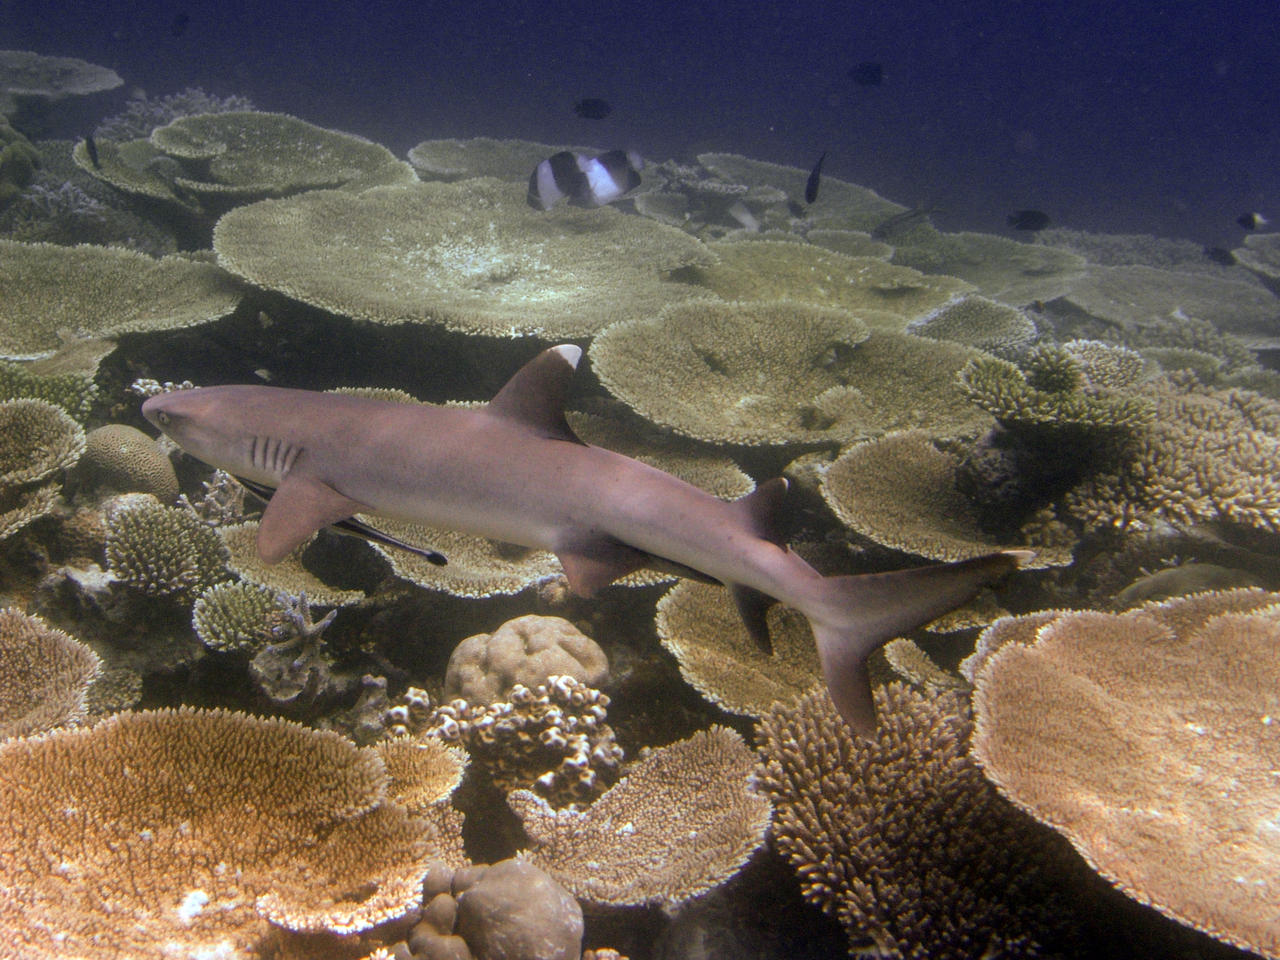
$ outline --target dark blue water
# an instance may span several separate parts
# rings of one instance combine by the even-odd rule
[[[117,109],[133,87],[155,96],[196,85],[218,95],[245,94],[260,106],[374,138],[401,153],[423,138],[480,135],[631,146],[655,158],[721,149],[806,167],[825,149],[828,173],[868,185],[900,203],[936,205],[942,227],[1001,230],[1010,209],[1042,208],[1060,225],[1118,232],[1148,232],[1234,245],[1241,234],[1233,219],[1247,209],[1280,214],[1280,30],[1274,3],[1231,0],[1212,2],[898,2],[542,2],[284,2],[156,3],[115,0],[0,1],[0,46],[75,56],[112,67],[127,81],[121,91],[61,107],[53,119],[68,136]],[[607,121],[581,120],[570,107],[581,96],[604,97],[615,109]],[[883,63],[883,83],[860,87],[847,73],[861,60]]]

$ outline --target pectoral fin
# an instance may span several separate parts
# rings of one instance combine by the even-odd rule
[[[281,483],[265,508],[259,527],[257,546],[259,558],[266,564],[277,563],[303,543],[319,529],[349,518],[355,513],[369,511],[369,507],[343,495],[328,485],[314,478],[300,477],[290,474]]]

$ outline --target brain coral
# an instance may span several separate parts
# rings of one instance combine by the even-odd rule
[[[73,960],[207,956],[241,960],[259,957],[270,933],[267,920],[288,930],[356,932],[407,913],[417,903],[434,842],[429,825],[385,800],[386,773],[377,755],[335,735],[281,720],[184,708],[115,715],[92,727],[0,744],[0,804],[6,812],[6,829],[0,832],[0,925],[8,956],[31,958],[56,956]]]
[[[736,732],[717,726],[657,750],[627,769],[626,776],[583,811],[552,809],[545,800],[530,791],[518,790],[508,795],[508,803],[521,819],[531,842],[528,858],[584,901],[599,905],[677,904],[705,892],[732,876],[762,843],[771,810],[768,801],[751,786],[752,755]]]
[[[101,661],[93,651],[66,633],[48,626],[38,617],[29,616],[14,608],[0,609],[0,739],[42,732],[83,719],[86,709],[86,696],[89,685],[99,674]]]
[[[969,960],[984,956],[1036,956],[1062,920],[1043,867],[1064,857],[1052,834],[1035,828],[988,785],[966,751],[971,728],[961,696],[953,692],[929,697],[895,681],[874,691],[880,726],[873,742],[851,735],[824,690],[817,689],[796,701],[776,705],[759,726],[761,742],[757,779],[776,805],[773,830],[778,849],[797,871],[805,897],[842,923],[857,954],[865,944],[879,957],[919,960]]]
[[[766,444],[841,442],[902,427],[921,426],[943,436],[977,433],[990,422],[986,416],[964,405],[954,378],[961,367],[979,354],[960,345],[886,332],[868,332],[862,323],[846,312],[794,302],[725,303],[703,300],[672,306],[654,318],[618,324],[603,331],[591,345],[592,368],[604,386],[646,418],[688,436],[714,442]]]
[[[501,699],[517,682],[533,689],[553,675],[567,675],[591,687],[600,687],[608,675],[608,661],[600,646],[566,620],[556,617],[526,615],[506,622],[491,634],[479,634],[463,639],[450,656],[444,683],[444,696],[448,699],[460,697],[472,703],[488,703]]]
[[[154,439],[134,427],[124,424],[108,424],[90,431],[86,437],[85,452],[77,466],[77,472],[92,486],[116,492],[138,492],[151,494],[163,503],[169,504],[176,500],[179,490],[177,477],[171,461]]]
[[[222,217],[214,232],[214,245],[221,265],[254,283],[339,314],[380,323],[433,322],[461,332],[502,336],[538,335],[549,339],[587,336],[610,322],[652,314],[666,304],[692,295],[690,287],[661,280],[661,273],[711,258],[701,243],[678,230],[607,208],[534,212],[525,201],[525,187],[484,178],[452,184],[439,182],[380,187],[355,194],[323,190],[239,207]]]
[[[0,286],[6,293],[0,300],[0,355],[19,356],[55,350],[62,342],[58,332],[68,330],[99,337],[128,332],[175,329],[217,319],[232,312],[240,298],[241,285],[217,267],[175,255],[158,260],[126,249],[88,246],[67,247],[42,243],[29,244],[0,239]]]
[[[1014,803],[1066,836],[1092,867],[1132,897],[1181,922],[1240,947],[1280,958],[1280,923],[1274,907],[1280,895],[1276,816],[1280,795],[1276,772],[1280,765],[1280,658],[1280,595],[1251,590],[1204,594],[1151,604],[1126,613],[1066,612],[1038,625],[1032,643],[1006,643],[979,667],[976,679],[974,753],[986,773]]]

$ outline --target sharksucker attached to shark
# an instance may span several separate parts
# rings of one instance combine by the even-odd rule
[[[211,387],[161,394],[144,402],[142,413],[191,455],[262,487],[275,487],[259,527],[258,551],[264,562],[277,562],[322,527],[347,521],[356,513],[407,520],[556,552],[573,592],[587,596],[636,569],[655,563],[696,573],[728,585],[751,637],[768,644],[765,611],[775,601],[800,609],[813,628],[828,689],[848,724],[865,737],[875,728],[866,658],[881,644],[956,607],[1018,565],[1018,553],[997,553],[962,562],[868,575],[823,577],[783,543],[774,530],[773,512],[786,490],[786,480],[772,480],[738,501],[726,502],[649,465],[578,440],[564,420],[563,403],[582,351],[573,345],[547,349],[519,370],[487,406],[477,409],[419,406],[334,394],[260,386]]]

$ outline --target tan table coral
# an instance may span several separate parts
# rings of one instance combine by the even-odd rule
[[[1242,948],[1280,958],[1280,863],[1277,816],[1280,805],[1280,656],[1280,595],[1252,590],[1205,594],[1147,605],[1119,615],[1087,611],[1063,613],[1036,627],[1033,642],[1007,642],[978,669],[976,680],[974,754],[1001,791],[1028,813],[1062,833],[1096,870],[1132,897],[1181,922]]]
[[[660,278],[664,272],[711,258],[700,242],[678,230],[608,208],[533,211],[525,201],[525,186],[484,178],[452,184],[435,182],[373,188],[358,194],[321,190],[240,207],[223,216],[215,230],[213,244],[221,265],[254,283],[332,312],[380,323],[433,323],[461,332],[506,337],[536,335],[550,339],[585,337],[611,322],[649,315],[669,303],[690,297],[692,288]]]
[[[461,641],[450,656],[444,683],[445,699],[463,698],[474,704],[484,704],[499,700],[518,683],[534,689],[554,675],[567,675],[591,687],[599,688],[608,677],[608,664],[605,654],[596,642],[561,617],[526,615],[506,622],[491,634],[476,634]]]
[[[1068,293],[1085,271],[1085,259],[1068,251],[1039,244],[1024,243],[996,235],[973,232],[948,233],[921,230],[913,233],[895,249],[891,262],[932,275],[940,274],[961,279],[971,283],[986,296],[1016,306],[1054,299]]]
[[[712,889],[738,871],[763,840],[770,813],[769,802],[750,785],[752,755],[736,732],[717,726],[655,751],[627,769],[626,776],[583,811],[552,809],[542,798],[527,790],[512,791],[507,802],[520,817],[531,842],[528,858],[584,901],[598,905],[624,906],[660,903],[670,907]]]
[[[979,556],[996,550],[1028,547],[1026,543],[1000,543],[982,528],[979,510],[956,486],[957,458],[934,447],[925,431],[901,431],[848,447],[827,469],[822,477],[821,495],[843,524],[881,545],[929,559],[948,562]],[[1035,556],[1021,564],[1028,568],[1069,565],[1072,558],[1072,542],[1035,548]]]
[[[91,649],[64,632],[50,627],[37,617],[29,616],[14,608],[0,609],[0,739],[39,733],[83,720],[86,712],[86,696],[89,685],[99,674],[102,662]]]
[[[801,614],[777,604],[767,614],[773,651],[767,654],[746,632],[727,590],[718,585],[683,580],[673,588],[657,603],[656,628],[663,646],[676,657],[682,677],[702,695],[729,712],[757,717],[765,714],[774,701],[789,700],[810,687],[820,675],[820,666],[811,630]]]
[[[656,317],[614,325],[601,333],[590,346],[591,367],[607,388],[647,419],[688,436],[713,442],[770,445],[842,442],[917,425],[937,436],[966,436],[983,432],[990,424],[989,416],[965,403],[955,376],[978,352],[960,345],[890,332],[870,332],[854,314],[792,301],[726,303],[702,299],[669,307]]]
[[[63,342],[58,332],[68,329],[99,337],[122,333],[177,329],[220,318],[232,312],[240,299],[241,284],[215,266],[172,255],[159,260],[129,250],[84,245],[73,247],[0,240],[0,286],[6,293],[0,300],[0,355],[19,356],[51,352]]]
[[[415,906],[435,843],[431,826],[385,800],[387,778],[381,759],[339,736],[284,721],[228,712],[183,709],[115,715],[93,727],[0,744],[0,802],[7,826],[0,834],[0,927],[7,957],[93,960],[123,957],[160,960],[177,954],[245,960],[258,957],[273,937],[268,921],[288,931],[353,933],[405,914]]]
[[[408,159],[422,180],[452,181],[476,177],[489,177],[526,183],[534,169],[541,161],[562,150],[592,154],[602,152],[596,148],[558,146],[523,140],[477,137],[466,139],[436,139],[422,141],[408,151]]]

